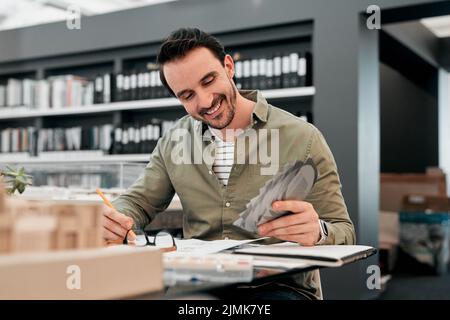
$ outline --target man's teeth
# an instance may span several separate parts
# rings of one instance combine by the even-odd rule
[[[217,111],[220,107],[221,103],[221,100],[217,105],[217,106],[212,109],[211,110],[206,112],[209,116],[210,115]]]

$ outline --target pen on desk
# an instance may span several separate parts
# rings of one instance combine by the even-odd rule
[[[96,192],[98,193],[105,203],[106,205],[113,209],[114,209],[114,208],[110,202],[99,188],[96,188]],[[129,233],[136,238],[136,236],[134,232],[132,231],[134,230],[130,230]]]

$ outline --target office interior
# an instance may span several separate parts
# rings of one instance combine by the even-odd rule
[[[87,202],[102,202],[95,190],[98,186],[111,199],[123,193],[142,173],[157,142],[186,112],[161,84],[155,59],[159,45],[170,32],[180,27],[197,27],[216,36],[242,68],[242,89],[260,89],[269,102],[316,126],[323,134],[335,158],[348,211],[355,226],[357,244],[372,246],[378,250],[376,255],[338,268],[326,268],[320,271],[324,299],[386,300],[395,299],[450,299],[450,202],[449,197],[450,143],[450,1],[396,0],[362,1],[217,0],[65,1],[1,0],[0,5],[0,167],[4,180],[19,175],[21,182],[33,181],[31,185],[18,184],[11,197],[15,199],[51,200],[58,205],[67,200],[83,203],[89,213]],[[292,85],[267,83],[255,64],[261,60],[268,60],[296,58],[296,70],[285,69],[298,77]],[[169,207],[147,226],[147,231],[169,229],[176,237],[182,237],[183,209],[176,195]],[[381,272],[378,288],[368,286],[369,266],[378,266]],[[12,227],[12,220],[0,220],[0,243]],[[89,226],[99,223],[95,218],[85,218]]]

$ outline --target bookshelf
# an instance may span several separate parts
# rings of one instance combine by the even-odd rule
[[[115,102],[82,106],[70,106],[45,110],[33,110],[27,106],[7,108],[0,115],[0,159],[11,162],[49,161],[54,162],[72,162],[84,158],[83,151],[87,149],[101,151],[106,155],[88,155],[87,161],[112,161],[106,156],[110,154],[133,153],[147,154],[151,153],[158,139],[173,125],[175,121],[186,113],[177,99],[172,98],[152,99]],[[277,105],[279,100],[286,109],[312,123],[312,115],[310,103],[315,93],[315,87],[309,86],[265,90],[261,90],[262,94],[271,103]],[[67,151],[67,155],[51,156],[46,155],[41,158],[41,152]],[[126,156],[126,161],[140,161],[144,157]],[[80,154],[70,154],[74,150],[78,150]]]
[[[178,100],[170,96],[160,81],[155,60],[160,41],[137,45],[130,45],[104,50],[85,52],[27,60],[25,65],[19,61],[12,61],[0,67],[0,163],[13,163],[27,165],[43,163],[79,163],[146,162],[158,139],[180,118],[186,114]],[[312,45],[313,33],[312,22],[304,22],[229,33],[215,34],[224,45],[226,52],[234,57],[236,70],[234,82],[241,89],[258,89],[269,102],[313,123],[313,101],[316,91],[313,80],[312,67]]]
[[[23,106],[15,107],[10,109],[2,110],[0,117],[1,120],[8,120],[26,118],[48,117],[57,116],[67,116],[85,114],[93,114],[106,112],[138,110],[157,109],[178,107],[182,107],[176,98],[161,98],[159,99],[152,99],[129,101],[107,103],[84,106],[79,106],[63,107],[59,109],[39,110],[34,110],[31,108]],[[315,87],[296,87],[294,88],[287,88],[267,90],[262,90],[263,96],[267,99],[296,98],[307,97],[312,97],[315,93]]]

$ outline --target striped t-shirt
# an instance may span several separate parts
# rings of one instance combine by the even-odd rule
[[[209,129],[212,134],[215,138],[214,140],[215,146],[215,157],[212,168],[213,171],[221,183],[227,186],[229,177],[231,171],[234,159],[234,142],[227,142],[222,140],[213,130]]]

